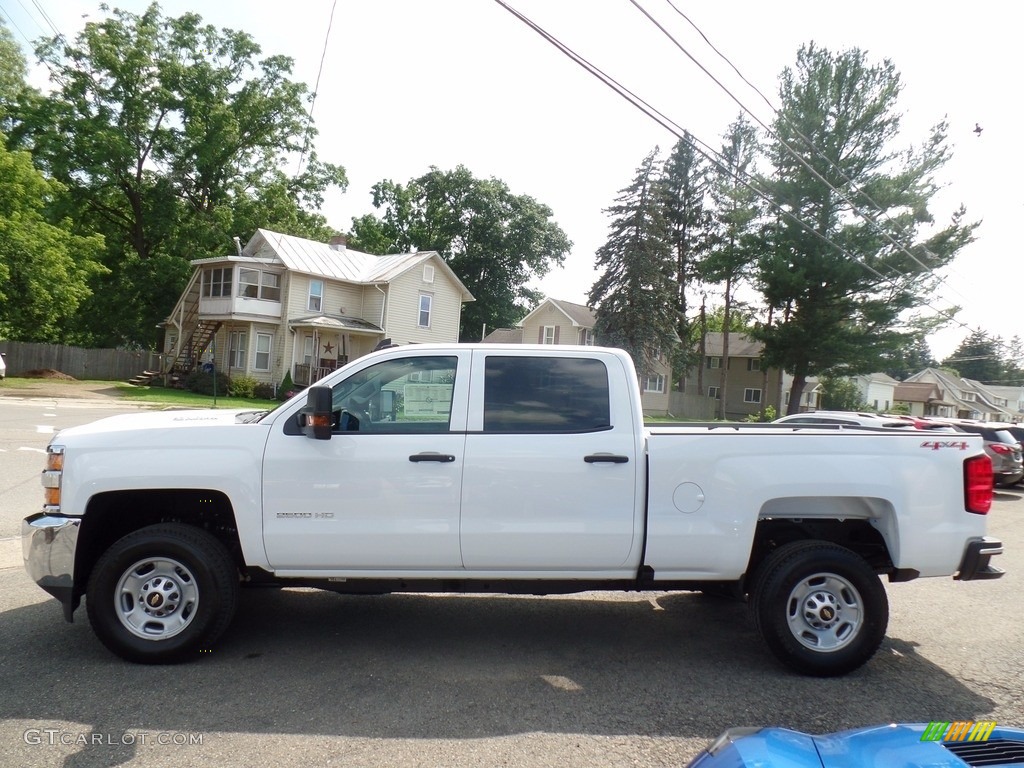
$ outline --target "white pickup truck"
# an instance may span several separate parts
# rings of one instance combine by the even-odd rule
[[[68,621],[84,595],[93,630],[111,651],[134,662],[175,662],[209,648],[229,626],[241,585],[310,586],[347,593],[439,592],[551,594],[596,590],[726,590],[748,597],[756,624],[770,649],[795,670],[814,675],[841,675],[865,663],[881,645],[888,621],[888,600],[880,576],[892,582],[940,575],[965,580],[998,578],[1003,573],[989,563],[1002,544],[984,534],[993,491],[991,466],[978,437],[954,433],[719,423],[644,428],[635,367],[623,351],[593,347],[468,345],[392,347],[358,359],[271,412],[177,411],[120,415],[59,432],[48,447],[44,510],[23,522],[24,559],[31,578],[61,601]]]

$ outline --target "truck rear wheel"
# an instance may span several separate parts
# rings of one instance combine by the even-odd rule
[[[116,542],[101,556],[94,567],[87,586],[87,612],[94,632],[108,649],[125,659],[141,663],[165,663],[181,661],[210,648],[228,626],[234,614],[238,597],[238,573],[230,555],[221,542],[203,530],[183,524],[171,523],[149,526],[127,535]]]
[[[888,624],[888,600],[883,584],[864,559],[844,547],[821,541],[801,541],[782,546],[767,557],[756,575],[751,602],[756,626],[771,651],[784,663],[800,673],[817,676],[836,676],[846,674],[867,662],[881,645]]]

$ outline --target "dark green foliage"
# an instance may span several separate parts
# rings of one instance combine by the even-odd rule
[[[597,252],[596,264],[603,271],[590,290],[588,304],[596,309],[595,336],[605,345],[619,347],[630,353],[641,376],[651,373],[658,358],[663,355],[671,355],[679,341],[678,331],[676,266],[664,215],[656,148],[642,162],[631,185],[621,191],[616,203],[605,211],[612,216],[608,240]]]
[[[463,306],[460,331],[460,341],[479,340],[485,324],[488,329],[514,326],[543,297],[526,285],[562,263],[572,244],[553,220],[551,209],[526,195],[514,195],[505,183],[496,179],[476,179],[465,167],[459,166],[453,171],[442,171],[433,166],[426,175],[411,180],[405,186],[386,179],[373,186],[373,205],[382,211],[381,216],[367,215],[353,220],[354,248],[377,254],[423,250],[437,251],[476,299]]]
[[[278,397],[282,400],[288,399],[297,389],[292,379],[291,370],[287,370],[285,375],[278,390]]]
[[[821,405],[824,410],[855,411],[862,410],[866,407],[861,393],[855,382],[849,379],[834,377],[825,377],[821,383]]]
[[[67,188],[67,194],[48,214],[72,219],[75,234],[104,236],[103,264],[110,272],[94,276],[91,295],[64,329],[69,341],[94,345],[152,344],[157,323],[167,316],[192,272],[189,260],[233,253],[232,237],[248,238],[258,226],[322,240],[331,233],[317,210],[328,187],[346,185],[344,171],[308,153],[300,176],[288,177],[281,162],[299,152],[315,131],[307,126],[307,87],[290,80],[292,60],[277,55],[260,58],[261,48],[246,33],[205,25],[194,12],[167,19],[155,3],[139,15],[115,9],[99,21],[89,21],[73,41],[57,38],[38,46],[37,54],[51,73],[53,88],[43,97],[19,101],[12,142],[30,149],[36,165]]]
[[[963,377],[986,383],[998,383],[1008,376],[1007,365],[1004,361],[1005,351],[1002,347],[1000,337],[991,337],[983,331],[978,330],[967,336],[950,356],[941,362],[943,366],[954,369]]]
[[[227,390],[231,397],[236,397],[250,399],[254,397],[256,388],[258,384],[257,380],[250,376],[243,375],[232,378],[230,382],[230,386]]]
[[[201,371],[194,371],[186,377],[185,385],[186,389],[198,394],[222,397],[227,397],[231,390],[232,382],[229,376],[223,373],[213,373]]]
[[[755,334],[766,343],[765,364],[786,369],[795,375],[789,411],[797,409],[807,376],[866,373],[883,368],[886,356],[919,337],[912,322],[913,311],[924,306],[937,281],[931,270],[944,266],[973,238],[977,224],[967,222],[963,209],[953,213],[947,225],[922,238],[918,232],[934,223],[927,206],[937,189],[933,176],[948,158],[945,124],[937,125],[922,147],[895,154],[888,149],[899,134],[900,116],[896,102],[902,86],[891,61],[872,66],[857,48],[836,55],[811,44],[800,49],[795,68],[783,71],[780,88],[781,112],[773,127],[777,137],[769,150],[775,172],[767,183],[777,219],[766,237],[756,276],[766,303],[775,311],[777,323],[759,328]],[[852,204],[873,210],[874,224],[856,215]],[[778,213],[779,209],[792,212],[806,227]],[[836,193],[832,187],[850,190],[852,201]],[[812,151],[801,136],[806,136],[819,152]],[[801,159],[793,158],[783,142]]]
[[[275,389],[273,384],[265,383],[258,383],[254,388],[253,397],[258,399],[269,400],[275,399]]]

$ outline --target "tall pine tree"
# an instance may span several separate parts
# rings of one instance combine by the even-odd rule
[[[608,240],[597,250],[596,263],[602,273],[592,287],[588,299],[596,314],[595,334],[602,344],[622,348],[631,354],[641,376],[651,374],[660,356],[671,354],[679,340],[678,333],[676,267],[664,214],[657,147],[642,162],[631,185],[621,191],[616,203],[605,210],[612,218]]]

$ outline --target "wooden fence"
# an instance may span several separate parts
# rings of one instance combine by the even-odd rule
[[[64,345],[6,341],[0,340],[0,352],[4,352],[8,376],[16,377],[30,371],[45,369],[55,370],[80,380],[126,380],[159,365],[159,356],[154,352],[139,350],[105,349],[89,349]]]

